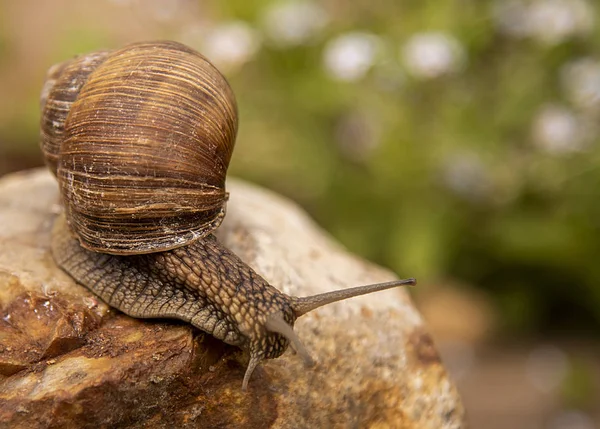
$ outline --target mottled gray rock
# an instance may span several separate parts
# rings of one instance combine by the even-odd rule
[[[314,428],[320,427],[425,428],[462,428],[465,415],[457,391],[445,372],[428,332],[404,290],[391,290],[327,306],[305,316],[296,323],[296,331],[319,364],[313,369],[305,369],[300,358],[288,351],[281,358],[265,362],[254,374],[247,393],[240,391],[244,365],[242,353],[192,328],[178,322],[135,320],[109,308],[56,267],[49,252],[49,234],[54,216],[59,211],[57,186],[48,172],[39,170],[7,176],[0,181],[0,427],[20,428],[71,427],[167,427]],[[237,180],[229,180],[228,189],[231,193],[227,218],[219,232],[220,239],[282,292],[293,295],[308,295],[345,287],[394,279],[394,275],[348,253],[314,225],[298,207],[279,196]]]

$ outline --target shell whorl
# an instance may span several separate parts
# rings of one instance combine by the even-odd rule
[[[226,80],[210,62],[194,51],[176,42],[149,42],[133,44],[119,50],[79,57],[50,71],[48,88],[42,95],[42,143],[49,167],[56,165],[56,172],[70,228],[85,248],[111,254],[139,254],[168,250],[188,244],[207,235],[220,224],[224,216],[226,199],[225,179],[237,132],[237,111],[234,95]],[[60,155],[53,155],[58,146]]]
[[[89,76],[109,55],[110,51],[100,51],[83,55],[55,65],[48,70],[40,99],[41,114],[40,142],[45,161],[52,173],[56,176],[60,151],[60,147],[64,137],[64,129],[66,120],[72,105]]]

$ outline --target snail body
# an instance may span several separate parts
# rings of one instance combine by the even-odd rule
[[[212,233],[223,220],[227,198],[225,179],[237,132],[237,110],[234,96],[226,80],[208,60],[186,46],[173,42],[143,42],[114,51],[102,51],[78,57],[50,69],[42,95],[41,146],[48,166],[57,178],[65,211],[55,222],[52,237],[52,254],[58,265],[76,281],[89,289],[108,304],[133,317],[172,318],[183,320],[225,342],[249,352],[249,364],[241,387],[245,390],[253,370],[262,360],[280,356],[290,343],[309,365],[313,361],[292,329],[297,318],[320,306],[351,297],[415,282],[411,279],[342,290],[308,297],[292,297],[281,293],[217,240]]]

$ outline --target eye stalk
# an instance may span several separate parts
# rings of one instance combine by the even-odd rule
[[[294,319],[299,317],[322,306],[354,297],[406,285],[412,286],[416,285],[416,279],[410,278],[406,279],[374,284],[339,290],[306,297],[291,297],[291,308],[294,314]],[[280,334],[288,340],[291,346],[303,359],[306,367],[312,367],[316,364],[307,350],[293,329],[293,324],[288,323],[285,319],[283,312],[279,311],[268,315],[264,327],[271,332]],[[247,390],[249,380],[256,366],[266,357],[264,349],[255,352],[251,347],[251,357],[243,381],[242,390]],[[270,344],[266,347],[276,347],[276,344]]]
[[[292,298],[292,307],[296,316],[299,317],[315,309],[328,304],[358,296],[368,294],[393,288],[400,286],[412,286],[416,285],[416,279],[411,278],[406,279],[367,285],[344,289],[301,298],[295,297]]]
[[[269,331],[281,334],[287,339],[289,340],[291,346],[303,359],[307,367],[312,367],[315,363],[295,332],[292,326],[285,321],[281,312],[277,312],[268,316],[265,326]]]

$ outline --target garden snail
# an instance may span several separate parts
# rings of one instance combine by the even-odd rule
[[[89,289],[110,305],[133,317],[160,317],[181,319],[227,343],[241,348],[249,354],[249,362],[241,387],[246,390],[252,372],[261,360],[280,356],[289,344],[310,364],[312,360],[293,330],[295,319],[320,306],[354,296],[414,283],[414,279],[364,286],[301,298],[285,295],[270,285],[212,235],[223,219],[227,197],[225,178],[237,131],[237,111],[234,96],[226,80],[211,63],[190,48],[175,42],[148,42],[133,44],[116,51],[102,51],[78,57],[50,68],[42,96],[41,143],[46,162],[58,181],[65,214],[56,219],[52,236],[52,252],[57,264],[75,280]]]

